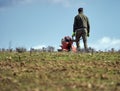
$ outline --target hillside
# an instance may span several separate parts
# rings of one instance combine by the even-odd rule
[[[46,52],[37,52],[30,54],[29,52],[23,53],[15,53],[1,52],[0,55],[0,91],[120,91],[120,54],[118,53],[94,53],[93,55],[85,53],[57,52],[48,53]]]

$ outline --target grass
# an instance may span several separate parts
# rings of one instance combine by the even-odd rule
[[[120,54],[118,53],[96,53],[92,55],[90,54],[85,53],[81,54],[82,53],[61,52],[57,52],[49,53],[45,52],[37,53],[32,53],[32,55],[29,54],[29,52],[18,54],[20,53],[14,53],[2,52],[4,53],[0,53],[0,91],[120,91]]]

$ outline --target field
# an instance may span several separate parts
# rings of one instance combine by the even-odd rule
[[[96,53],[92,54],[86,53],[81,53],[61,52],[54,52],[50,53],[46,52],[38,52],[30,54],[29,52],[23,53],[19,53],[11,52],[13,53],[5,52],[0,52],[0,91],[120,91],[120,54],[118,53]]]

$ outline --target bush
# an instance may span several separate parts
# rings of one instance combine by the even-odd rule
[[[17,47],[16,50],[16,52],[21,53],[26,52],[28,50],[26,48],[22,47]]]

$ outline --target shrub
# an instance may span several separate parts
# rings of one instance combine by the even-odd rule
[[[26,48],[22,47],[17,47],[16,50],[16,52],[21,53],[26,52],[28,50]]]

